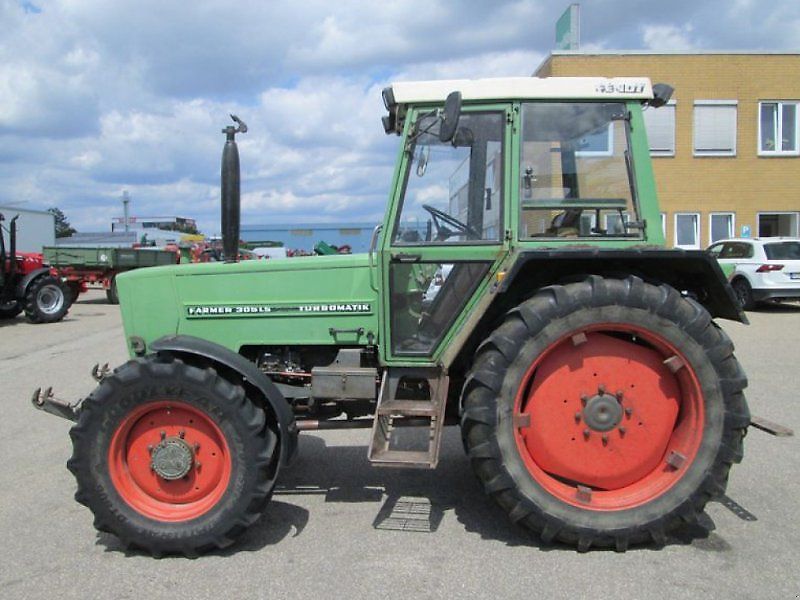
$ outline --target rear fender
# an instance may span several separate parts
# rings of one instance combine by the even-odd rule
[[[17,285],[17,298],[23,298],[27,292],[27,289],[34,280],[41,276],[50,274],[50,267],[42,267],[29,273],[22,278]]]
[[[258,395],[276,419],[280,432],[281,453],[280,460],[282,465],[288,464],[296,453],[298,433],[294,416],[289,405],[273,382],[267,377],[249,360],[225,347],[194,336],[178,335],[162,337],[152,343],[149,350],[159,354],[171,355],[190,363],[199,358],[211,362],[218,367],[223,367],[221,375],[228,369],[238,373],[251,398],[253,393]]]
[[[608,249],[583,247],[577,248],[530,250],[521,252],[504,279],[498,291],[502,293],[521,287],[534,289],[569,279],[576,276],[593,274],[612,277],[618,275],[635,275],[654,283],[665,283],[694,298],[704,306],[712,316],[747,323],[747,318],[737,301],[730,284],[715,258],[705,251],[693,250],[649,248]]]

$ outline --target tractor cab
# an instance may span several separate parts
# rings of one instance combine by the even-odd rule
[[[380,249],[381,283],[389,293],[384,295],[383,345],[386,362],[437,363],[460,328],[456,322],[472,311],[469,304],[499,282],[495,276],[510,267],[509,258],[517,250],[550,247],[664,245],[641,111],[665,104],[672,89],[657,85],[655,94],[648,79],[518,78],[512,79],[398,83],[382,91],[388,115],[382,120],[387,133],[402,135],[400,155]]]

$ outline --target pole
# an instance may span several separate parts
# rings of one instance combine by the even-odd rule
[[[122,196],[123,209],[124,213],[123,224],[124,228],[124,232],[129,232],[129,204],[130,200],[129,195],[127,190],[124,190]]]

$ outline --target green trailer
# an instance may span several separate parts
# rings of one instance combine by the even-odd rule
[[[116,276],[120,273],[134,269],[175,264],[179,261],[176,252],[149,248],[78,247],[74,246],[49,246],[42,249],[46,262],[57,270],[60,277],[72,292],[73,300],[91,284],[102,284],[105,290],[110,303],[117,304]]]

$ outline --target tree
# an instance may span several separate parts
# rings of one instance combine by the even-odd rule
[[[55,216],[55,228],[56,238],[68,237],[75,233],[77,230],[70,226],[68,219],[60,209],[56,207],[52,207],[47,211]]]

